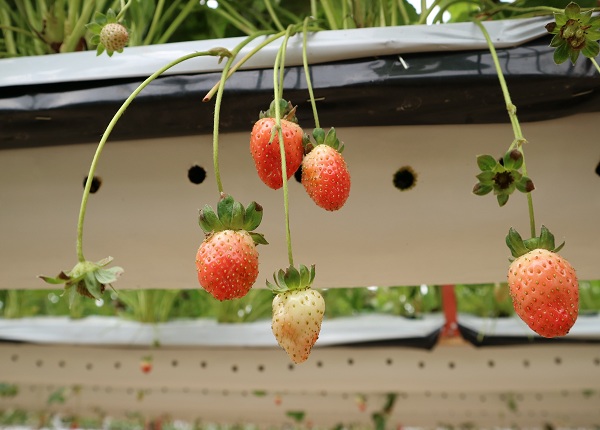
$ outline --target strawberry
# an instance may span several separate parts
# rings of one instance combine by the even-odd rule
[[[300,271],[293,266],[284,271],[280,270],[275,278],[275,285],[267,282],[268,286],[276,293],[272,305],[272,331],[279,345],[283,348],[294,363],[298,364],[307,360],[314,345],[318,339],[325,310],[325,303],[321,294],[310,287],[315,275],[314,265],[310,270],[304,265],[300,265]]]
[[[250,151],[260,178],[269,188],[278,189],[282,187],[283,181],[281,168],[282,164],[278,133],[276,131],[276,122],[273,102],[268,112],[261,112],[261,117],[253,126],[250,139]],[[287,102],[281,100],[283,117],[280,121],[286,160],[286,174],[288,179],[295,173],[301,164],[304,150],[303,145],[304,135],[302,129],[295,121],[295,109]]]
[[[349,196],[351,183],[349,171],[342,155],[343,147],[336,136],[335,130],[331,127],[326,136],[322,129],[315,129],[313,133],[317,144],[304,158],[302,165],[302,172],[301,181],[310,198],[319,206],[329,211],[339,210],[345,203]]]
[[[261,234],[252,232],[260,223],[262,219],[262,207],[253,201],[246,209],[231,197],[223,194],[215,213],[210,206],[206,205],[200,212],[199,222],[206,235],[196,254],[196,264],[198,279],[201,286],[218,300],[227,300],[245,296],[255,282],[258,275],[259,260],[256,245],[268,243]]]
[[[507,242],[515,259],[510,266],[508,274],[508,280],[511,296],[516,313],[530,328],[541,336],[549,338],[566,335],[574,324],[578,316],[579,300],[578,281],[575,271],[568,261],[555,252],[561,249],[564,244],[554,250],[554,237],[546,227],[542,226],[541,236],[523,242],[520,235],[512,228],[507,237]]]
[[[104,46],[109,54],[115,51],[122,52],[129,39],[129,34],[127,28],[120,23],[114,22],[116,23],[109,23],[103,26],[100,32],[100,41]]]
[[[140,362],[140,369],[144,374],[150,373],[153,367],[152,361],[152,357],[148,356],[147,357],[143,357],[141,361]]]

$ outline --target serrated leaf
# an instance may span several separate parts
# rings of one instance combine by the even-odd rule
[[[539,238],[535,237],[534,238],[530,238],[523,241],[524,244],[526,248],[530,251],[540,248],[539,242],[540,242]]]
[[[105,50],[105,48],[103,44],[101,43],[97,45],[96,56],[100,56]]]
[[[106,15],[98,11],[97,11],[94,16],[94,22],[98,23],[101,26],[105,25],[107,23],[107,19]]]
[[[232,211],[230,228],[234,230],[238,230],[243,228],[244,224],[244,220],[245,210],[242,204],[236,201],[234,201],[232,205]]]
[[[524,242],[521,236],[515,229],[511,227],[505,239],[506,243],[510,250],[513,257],[517,258],[529,252],[529,251],[524,244]]]
[[[93,35],[90,39],[90,43],[93,45],[98,45],[100,42],[100,36],[98,35]]]
[[[477,163],[480,170],[484,171],[488,171],[492,170],[496,167],[497,163],[496,159],[490,155],[481,155],[477,157]]]
[[[315,128],[313,131],[313,138],[314,138],[317,145],[322,144],[325,142],[325,131],[321,128]]]
[[[267,245],[269,244],[267,240],[265,238],[263,234],[254,232],[248,232],[256,246],[261,244],[263,245]]]
[[[249,232],[256,229],[260,224],[262,220],[263,214],[263,210],[262,206],[257,203],[253,201],[248,206],[245,211],[244,218],[244,229]]]

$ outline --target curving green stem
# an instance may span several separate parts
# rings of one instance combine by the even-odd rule
[[[285,221],[286,239],[289,263],[292,267],[294,265],[293,258],[291,236],[289,217],[289,201],[287,175],[287,167],[282,129],[281,128],[281,116],[279,100],[281,100],[280,95],[283,91],[279,87],[279,78],[278,70],[283,69],[285,65],[282,60],[285,56],[285,51],[287,47],[287,42],[292,31],[292,25],[286,31],[286,36],[275,58],[273,78],[274,82],[275,110],[275,120],[276,124],[275,128],[278,135],[279,144],[280,148],[283,189]]]
[[[598,72],[600,73],[600,67],[596,60],[592,57],[591,59],[590,57],[590,60],[595,67]]]
[[[506,106],[513,130],[515,139],[508,149],[510,150],[517,147],[520,147],[523,158],[522,171],[524,176],[527,176],[527,171],[524,152],[523,148],[523,144],[527,142],[522,133],[519,121],[516,114],[517,108],[512,102],[508,88],[504,77],[494,45],[484,25],[478,20],[472,21],[480,28],[485,38],[496,69],[497,74],[505,101]],[[536,237],[536,229],[533,202],[531,192],[526,193],[527,198],[531,237]]]
[[[259,32],[248,37],[238,44],[232,51],[223,69],[217,88],[213,121],[213,160],[214,172],[219,194],[223,193],[223,187],[220,173],[219,154],[219,135],[220,111],[225,84],[227,79],[230,75],[231,67],[236,56],[240,51],[244,47],[254,39],[264,34],[266,32]]]
[[[212,50],[192,53],[179,58],[159,69],[140,84],[125,101],[116,113],[108,125],[98,145],[91,164],[84,190],[79,213],[77,229],[77,240],[76,249],[79,262],[86,262],[83,253],[83,229],[88,200],[93,179],[100,156],[105,145],[114,127],[127,108],[139,93],[150,83],[164,72],[178,64],[192,58],[203,56],[219,56],[230,55],[230,53],[222,48]]]
[[[309,17],[304,19],[303,30],[303,44],[302,51],[303,63],[307,85],[309,93],[311,105],[316,128],[320,128],[320,126],[317,109],[312,86],[309,67],[307,55],[307,37]]]

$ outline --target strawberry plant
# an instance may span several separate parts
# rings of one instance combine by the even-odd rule
[[[532,180],[528,177],[523,147],[527,141],[523,136],[516,112],[516,106],[512,103],[494,46],[486,29],[480,21],[474,20],[484,35],[492,55],[514,133],[514,139],[500,162],[490,155],[477,156],[477,162],[481,172],[477,177],[479,181],[472,191],[477,195],[485,195],[493,190],[500,206],[505,205],[511,193],[516,189],[526,194],[527,199],[531,238],[524,240],[516,230],[511,227],[505,241],[514,259],[508,270],[508,280],[513,306],[518,316],[533,330],[543,337],[553,337],[566,335],[577,319],[579,303],[578,279],[572,266],[557,253],[565,244],[555,247],[553,234],[543,225],[539,237],[536,228],[533,203],[531,193],[534,189]],[[573,20],[569,25],[580,30],[577,37],[586,38],[586,31],[576,26],[589,24],[589,20],[583,16],[576,16],[580,9],[569,5],[565,16],[558,15],[558,22],[563,22],[563,18]],[[577,39],[578,49],[584,49],[586,41]],[[559,53],[555,60],[564,61],[562,52],[557,49]],[[572,62],[577,58],[578,52],[571,56]],[[570,46],[567,50],[574,50],[573,42]],[[552,44],[557,44],[555,35]],[[594,38],[596,34],[592,33],[589,37]],[[565,30],[559,38],[564,36]]]

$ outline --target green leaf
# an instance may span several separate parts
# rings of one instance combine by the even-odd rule
[[[539,240],[539,247],[547,250],[554,251],[555,249],[555,238],[553,234],[543,225],[542,224]]]
[[[510,170],[516,170],[520,169],[523,163],[523,158],[522,153],[519,149],[514,149],[507,152],[503,157],[503,161],[505,169]]]
[[[86,28],[95,35],[99,35],[103,27],[102,25],[96,22],[93,22],[86,24]]]
[[[305,417],[306,413],[303,411],[288,411],[287,410],[286,415],[294,420],[299,423],[303,421]]]
[[[71,279],[70,278],[70,277],[63,272],[60,272],[58,276],[56,277],[49,277],[41,275],[37,276],[44,281],[49,284],[55,284],[53,285],[63,284]]]
[[[264,245],[268,245],[268,241],[265,238],[263,234],[254,232],[248,232],[252,239],[256,246],[257,245],[261,244]]]
[[[106,15],[107,22],[112,23],[116,22],[116,14],[112,8],[109,8]]]
[[[566,44],[566,42],[559,34],[555,34],[557,35],[554,35],[550,43],[550,46],[555,48],[564,44]]]
[[[98,45],[100,42],[100,36],[96,34],[97,35],[93,35],[90,39],[90,43],[93,45]]]
[[[310,279],[309,283],[312,284],[315,278],[315,265],[313,264],[310,269]]]
[[[539,243],[540,242],[539,238],[535,237],[533,238],[527,239],[523,241],[524,244],[526,248],[530,251],[540,248]]]
[[[97,11],[94,16],[94,21],[102,27],[103,26],[107,23],[107,16],[102,13],[98,11]]]
[[[556,24],[557,29],[557,33],[560,29],[560,27],[564,26],[566,23],[568,19],[564,13],[555,13],[554,16]]]
[[[85,285],[85,287],[92,296],[97,299],[101,299],[102,295],[101,286],[96,280],[94,273],[87,273],[83,281]]]
[[[496,173],[493,171],[489,170],[485,170],[478,174],[476,177],[482,184],[483,185],[492,185],[493,183],[493,179]]]
[[[244,220],[245,210],[242,204],[234,200],[232,207],[231,229],[236,230],[242,229],[244,225]]]
[[[286,271],[285,278],[285,282],[287,286],[291,289],[298,289],[300,286],[300,274],[298,270],[293,266],[289,266],[287,270]]]
[[[534,190],[536,188],[535,187],[532,180],[529,177],[523,176],[516,182],[516,187],[520,192],[524,193],[528,193]]]
[[[248,206],[245,211],[244,218],[244,229],[249,232],[257,228],[260,224],[262,220],[263,214],[263,210],[262,206],[257,203],[253,201]]]
[[[507,202],[509,199],[509,194],[502,193],[497,195],[497,200],[500,207],[504,206]]]
[[[306,266],[301,264],[300,266],[299,264],[300,281],[300,285],[304,287],[305,286],[309,286],[310,284],[310,274],[309,270]]]
[[[286,284],[285,276],[285,272],[283,269],[279,269],[277,272],[277,280],[276,278],[277,283],[280,287],[284,287],[288,284]]]
[[[517,258],[529,252],[529,251],[525,245],[523,240],[521,236],[515,229],[511,227],[507,236],[506,237],[506,243],[510,250],[513,257]]]
[[[116,266],[108,269],[99,269],[96,271],[94,273],[96,279],[99,283],[104,285],[111,284],[117,281],[118,277],[125,271],[120,267]]]
[[[497,163],[496,159],[490,155],[481,155],[477,157],[477,163],[481,171],[488,171],[492,170],[496,167]]]
[[[75,303],[79,298],[77,291],[77,287],[75,286],[70,286],[69,301],[69,308],[71,309]]]
[[[560,64],[564,63],[568,58],[569,60],[569,46],[565,43],[563,43],[555,49],[553,57],[556,64]]]
[[[596,42],[592,40],[586,40],[585,46],[584,47],[581,52],[585,57],[590,58],[595,58],[600,52],[600,45]]]
[[[105,48],[103,44],[101,43],[97,45],[96,56],[100,56],[105,50]]]
[[[315,128],[313,131],[313,138],[314,138],[317,145],[322,144],[325,142],[325,131],[321,128]]]
[[[331,128],[330,128],[326,134],[324,143],[329,146],[334,147],[332,148],[337,149],[339,142],[336,133],[335,129],[333,127]]]
[[[570,49],[569,52],[569,58],[574,66],[575,62],[576,63],[578,56],[579,58],[580,51],[578,50]]]
[[[232,216],[234,199],[229,195],[225,195],[219,202],[217,206],[217,214],[219,219],[222,223],[225,228],[230,228],[232,220]]]
[[[476,195],[481,196],[485,195],[489,193],[493,190],[493,186],[491,185],[487,185],[479,183],[477,183],[474,187],[472,192]]]
[[[580,12],[580,8],[578,4],[574,2],[570,2],[566,7],[565,10],[565,14],[568,19],[577,19],[579,16]]]
[[[221,231],[225,229],[225,228],[214,211],[211,206],[205,205],[203,209],[199,213],[199,224],[202,229],[207,233],[215,231]]]

